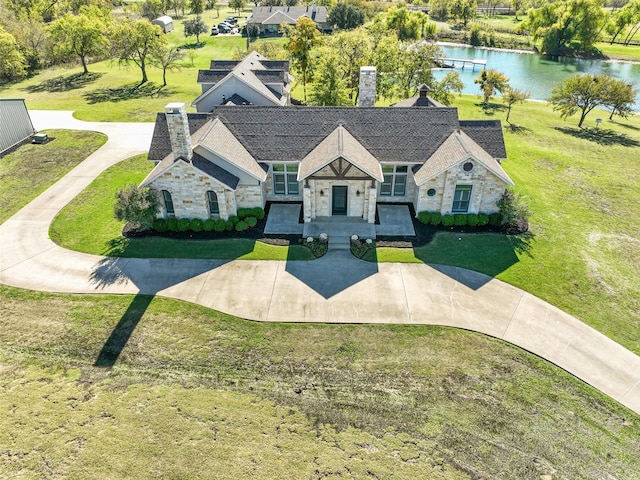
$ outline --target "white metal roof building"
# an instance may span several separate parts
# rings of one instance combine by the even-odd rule
[[[28,139],[36,133],[32,123],[24,101],[23,99],[0,99],[0,156],[12,148]]]

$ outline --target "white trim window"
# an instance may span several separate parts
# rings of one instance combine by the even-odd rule
[[[471,199],[472,185],[456,185],[453,201],[452,210],[453,213],[464,213],[468,212],[469,207]]]
[[[406,196],[408,167],[405,165],[383,165],[382,167],[384,179],[380,187],[380,196]]]
[[[298,164],[272,164],[273,180],[273,193],[280,195],[299,195],[299,184],[297,180]]]

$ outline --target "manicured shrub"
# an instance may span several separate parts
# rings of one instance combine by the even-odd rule
[[[170,232],[177,232],[178,230],[178,219],[174,217],[172,217],[167,220],[167,230]]]
[[[256,226],[258,221],[256,217],[250,216],[246,218],[245,221],[249,227],[254,227]]]
[[[442,216],[440,212],[431,212],[430,217],[430,221],[432,225],[436,226],[441,224],[442,222]]]
[[[240,218],[236,215],[232,216],[230,216],[228,221],[232,223],[235,226],[240,220]]]
[[[454,216],[450,214],[447,214],[442,216],[442,225],[446,227],[450,227],[454,225]]]
[[[473,227],[477,226],[478,224],[479,219],[478,218],[478,214],[471,213],[466,216],[467,225]]]
[[[235,226],[235,225],[233,222],[229,221],[225,221],[224,229],[229,232],[233,231]]]
[[[500,226],[502,222],[502,215],[499,213],[493,213],[489,215],[489,225],[496,227]]]
[[[467,214],[454,214],[454,225],[462,227],[467,225]]]
[[[178,220],[178,231],[181,232],[185,232],[190,229],[191,220],[186,218],[183,218]]]
[[[418,221],[422,223],[423,224],[428,225],[430,222],[431,213],[427,211],[422,211],[418,213]]]
[[[253,209],[245,208],[239,208],[237,211],[237,215],[240,220],[242,220],[251,215],[251,210]]]
[[[479,213],[478,216],[478,226],[484,226],[488,225],[489,221],[489,215],[485,213]]]
[[[202,231],[204,227],[204,223],[202,219],[194,218],[196,219],[192,219],[190,225],[190,229],[194,232],[198,232]]]
[[[219,219],[215,221],[214,227],[214,231],[219,233],[225,231],[225,228],[227,223],[225,220]]]
[[[206,232],[210,232],[214,230],[215,224],[215,220],[214,220],[210,218],[203,222],[203,230]]]
[[[261,220],[265,217],[265,213],[263,209],[259,207],[254,207],[256,208],[252,208],[251,211],[250,216],[256,217],[257,220]]]
[[[239,222],[235,224],[235,230],[239,232],[241,232],[246,230],[249,228],[248,224],[244,221],[239,221]]]
[[[157,232],[162,233],[166,231],[167,229],[167,220],[163,218],[156,218],[153,223],[153,227]]]

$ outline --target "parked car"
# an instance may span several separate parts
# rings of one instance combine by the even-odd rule
[[[218,35],[220,32],[218,27],[214,25],[211,30],[211,36]]]
[[[230,33],[231,31],[234,27],[231,25],[225,22],[223,22],[218,24],[218,28],[220,33]]]
[[[238,24],[238,20],[237,17],[230,16],[226,18],[224,22],[225,22],[231,25],[235,25],[234,26]]]

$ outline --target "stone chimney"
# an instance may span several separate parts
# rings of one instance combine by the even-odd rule
[[[168,103],[164,109],[167,122],[172,150],[174,159],[182,158],[188,161],[191,160],[193,153],[191,143],[188,119],[186,111],[186,107],[184,103]]]
[[[376,66],[364,66],[360,68],[359,97],[359,107],[373,107],[375,103],[376,89]]]

